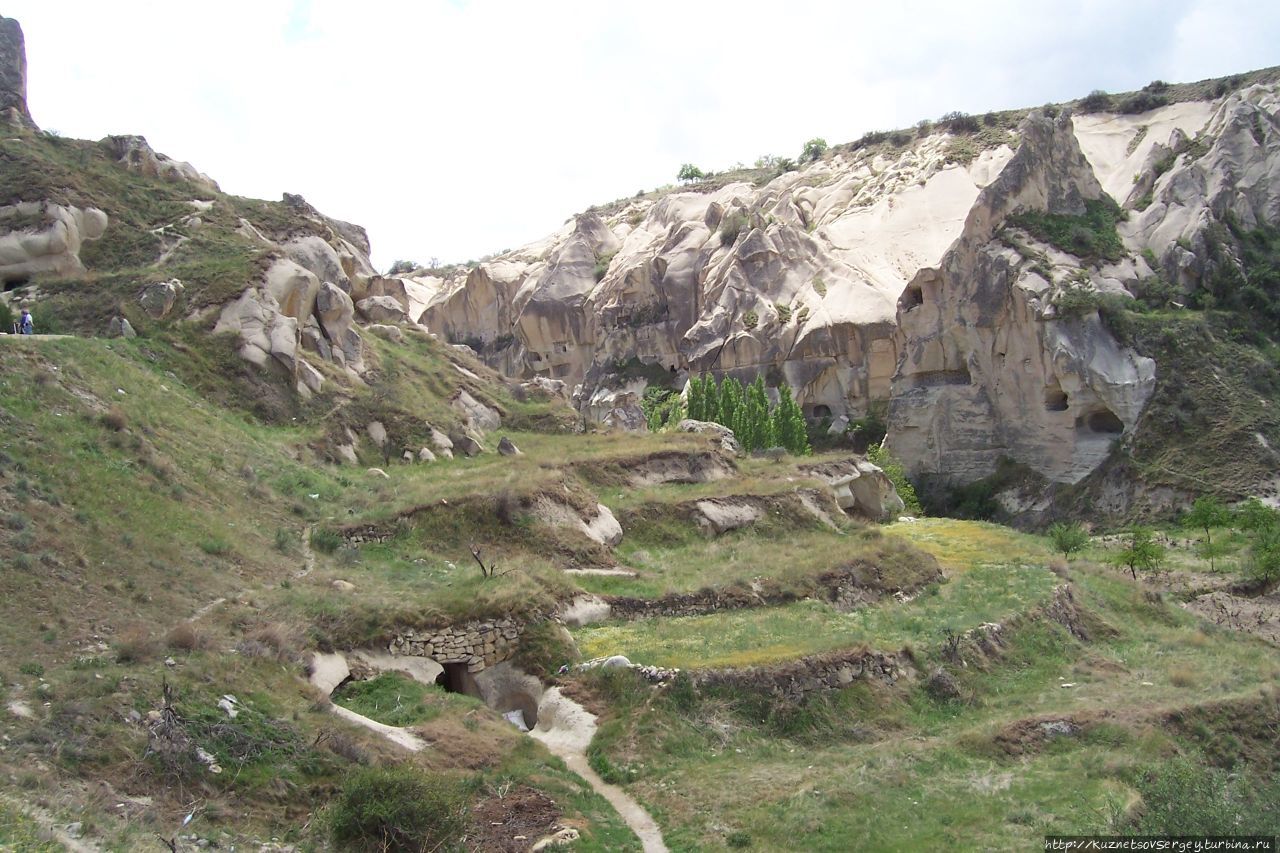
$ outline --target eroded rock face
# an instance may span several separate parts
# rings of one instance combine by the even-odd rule
[[[937,268],[926,268],[917,273],[899,301],[897,342],[900,358],[893,382],[889,444],[911,473],[967,482],[993,474],[1002,456],[1024,463],[1053,482],[1077,482],[1105,459],[1115,438],[1134,425],[1154,387],[1155,363],[1119,345],[1094,313],[1080,318],[1057,319],[1050,301],[1062,281],[1049,282],[1014,248],[997,238],[996,231],[1009,215],[1023,209],[1083,215],[1086,201],[1101,198],[1103,191],[1074,134],[1069,114],[1055,120],[1036,114],[1024,124],[1021,147],[996,181],[982,192],[966,220],[964,231]]]
[[[20,202],[16,204],[0,207],[0,229],[8,232],[0,235],[0,282],[6,283],[25,280],[36,274],[69,275],[85,270],[78,255],[85,241],[98,239],[107,230],[108,216],[96,208],[83,209],[44,202]]]
[[[32,128],[36,127],[27,107],[27,67],[23,32],[17,20],[0,17],[0,120]]]
[[[470,344],[492,366],[518,379],[540,377],[583,385],[575,400],[588,419],[628,429],[644,427],[629,399],[655,380],[676,387],[692,372],[734,373],[747,382],[767,371],[771,386],[786,380],[810,415],[864,414],[870,401],[887,399],[896,357],[893,334],[894,300],[923,263],[935,263],[958,233],[980,189],[992,180],[1012,154],[1007,145],[987,151],[967,166],[946,163],[947,134],[938,134],[911,150],[886,156],[842,153],[797,172],[785,173],[761,188],[741,181],[708,192],[688,191],[616,205],[607,213],[585,213],[548,238],[443,281],[419,321],[448,340]]]
[[[217,183],[189,163],[175,160],[154,150],[143,136],[137,135],[106,136],[100,143],[123,165],[131,171],[168,181],[189,183],[200,189],[215,191],[219,189]]]

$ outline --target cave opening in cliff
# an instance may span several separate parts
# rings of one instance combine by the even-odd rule
[[[830,418],[832,414],[830,407],[824,404],[814,404],[810,411],[810,418],[813,420],[820,420]]]
[[[463,694],[479,699],[484,698],[477,682],[465,663],[443,663],[442,672],[437,676],[435,683],[447,692]]]
[[[1068,396],[1062,389],[1058,383],[1056,381],[1051,385],[1046,386],[1044,393],[1044,406],[1047,411],[1067,411],[1069,404]]]
[[[904,306],[908,311],[923,304],[923,291],[921,287],[913,285],[906,288],[903,297]]]
[[[1108,409],[1103,409],[1088,414],[1084,420],[1085,425],[1092,433],[1109,434],[1121,434],[1124,430],[1124,425],[1120,418]]]
[[[16,276],[18,277],[4,279],[3,286],[3,291],[8,292],[16,290],[26,286],[30,283],[30,276]]]

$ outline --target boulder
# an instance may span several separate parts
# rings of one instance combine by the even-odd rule
[[[372,467],[367,469],[367,473],[372,476],[379,477],[383,479],[390,479],[390,477],[384,469]]]
[[[961,698],[962,694],[959,684],[955,679],[946,669],[938,667],[931,674],[926,684],[926,691],[936,699],[944,701],[953,701]]]
[[[754,523],[762,517],[763,513],[761,509],[749,503],[724,499],[698,501],[695,505],[696,511],[695,522],[705,531],[715,535],[719,535]]]
[[[484,448],[478,438],[467,432],[458,431],[450,434],[451,445],[453,450],[459,451],[469,457],[473,457],[485,451]]]
[[[404,333],[399,326],[380,324],[371,324],[366,327],[368,331],[376,336],[394,343],[403,343],[404,339]]]
[[[421,447],[416,455],[419,462],[431,462],[436,461],[436,456],[428,447]]]
[[[355,590],[355,585],[348,581],[341,579],[336,579],[332,581],[331,586],[335,590],[344,593],[349,593]]]
[[[436,449],[436,453],[443,458],[452,458],[454,445],[450,437],[444,433],[434,428],[431,428],[431,442]]]
[[[149,284],[144,287],[139,295],[138,300],[143,309],[154,319],[162,319],[169,315],[179,294],[184,290],[184,284],[179,280],[175,278],[168,281]]]
[[[509,456],[522,455],[522,453],[512,441],[508,437],[504,436],[500,440],[497,446],[498,452],[504,456]]]
[[[106,337],[111,338],[133,338],[137,336],[135,331],[127,318],[116,316],[109,321],[106,331]]]
[[[501,418],[499,413],[494,409],[478,401],[464,389],[460,389],[450,401],[453,408],[457,410],[469,427],[483,433],[498,429],[501,425]]]
[[[374,445],[380,448],[384,447],[388,438],[385,426],[379,421],[372,421],[367,425],[366,430],[367,435]]]
[[[362,315],[370,322],[398,324],[410,322],[410,318],[402,304],[390,296],[375,296],[362,299],[356,306]]]
[[[718,423],[688,419],[684,419],[678,424],[677,429],[682,432],[707,435],[713,444],[723,451],[732,455],[739,455],[741,450],[735,435],[731,429]]]
[[[892,482],[879,467],[863,458],[854,459],[807,468],[804,472],[827,482],[839,506],[848,512],[856,513],[876,521],[886,521],[896,518],[905,507]]]
[[[297,369],[297,391],[305,398],[321,390],[325,380],[322,373],[303,359],[298,359],[296,363]]]

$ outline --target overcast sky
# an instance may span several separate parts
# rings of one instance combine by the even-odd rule
[[[300,193],[323,212],[367,227],[380,269],[397,259],[460,261],[536,240],[585,207],[671,182],[684,161],[717,170],[767,154],[795,156],[806,139],[819,135],[834,144],[956,110],[975,113],[1069,99],[1096,89],[1123,92],[1158,78],[1182,82],[1280,64],[1280,6],[1256,0],[1106,0],[1102,2],[776,2],[472,2],[312,0],[181,2],[11,0],[1,12],[20,21],[27,37],[30,109],[38,124],[67,136],[95,139],[111,133],[142,133],[158,151],[191,162],[233,193],[277,200],[283,192]]]

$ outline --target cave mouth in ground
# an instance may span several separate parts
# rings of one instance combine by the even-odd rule
[[[448,692],[462,694],[483,700],[483,695],[476,680],[465,663],[443,663],[441,672],[434,682]]]

